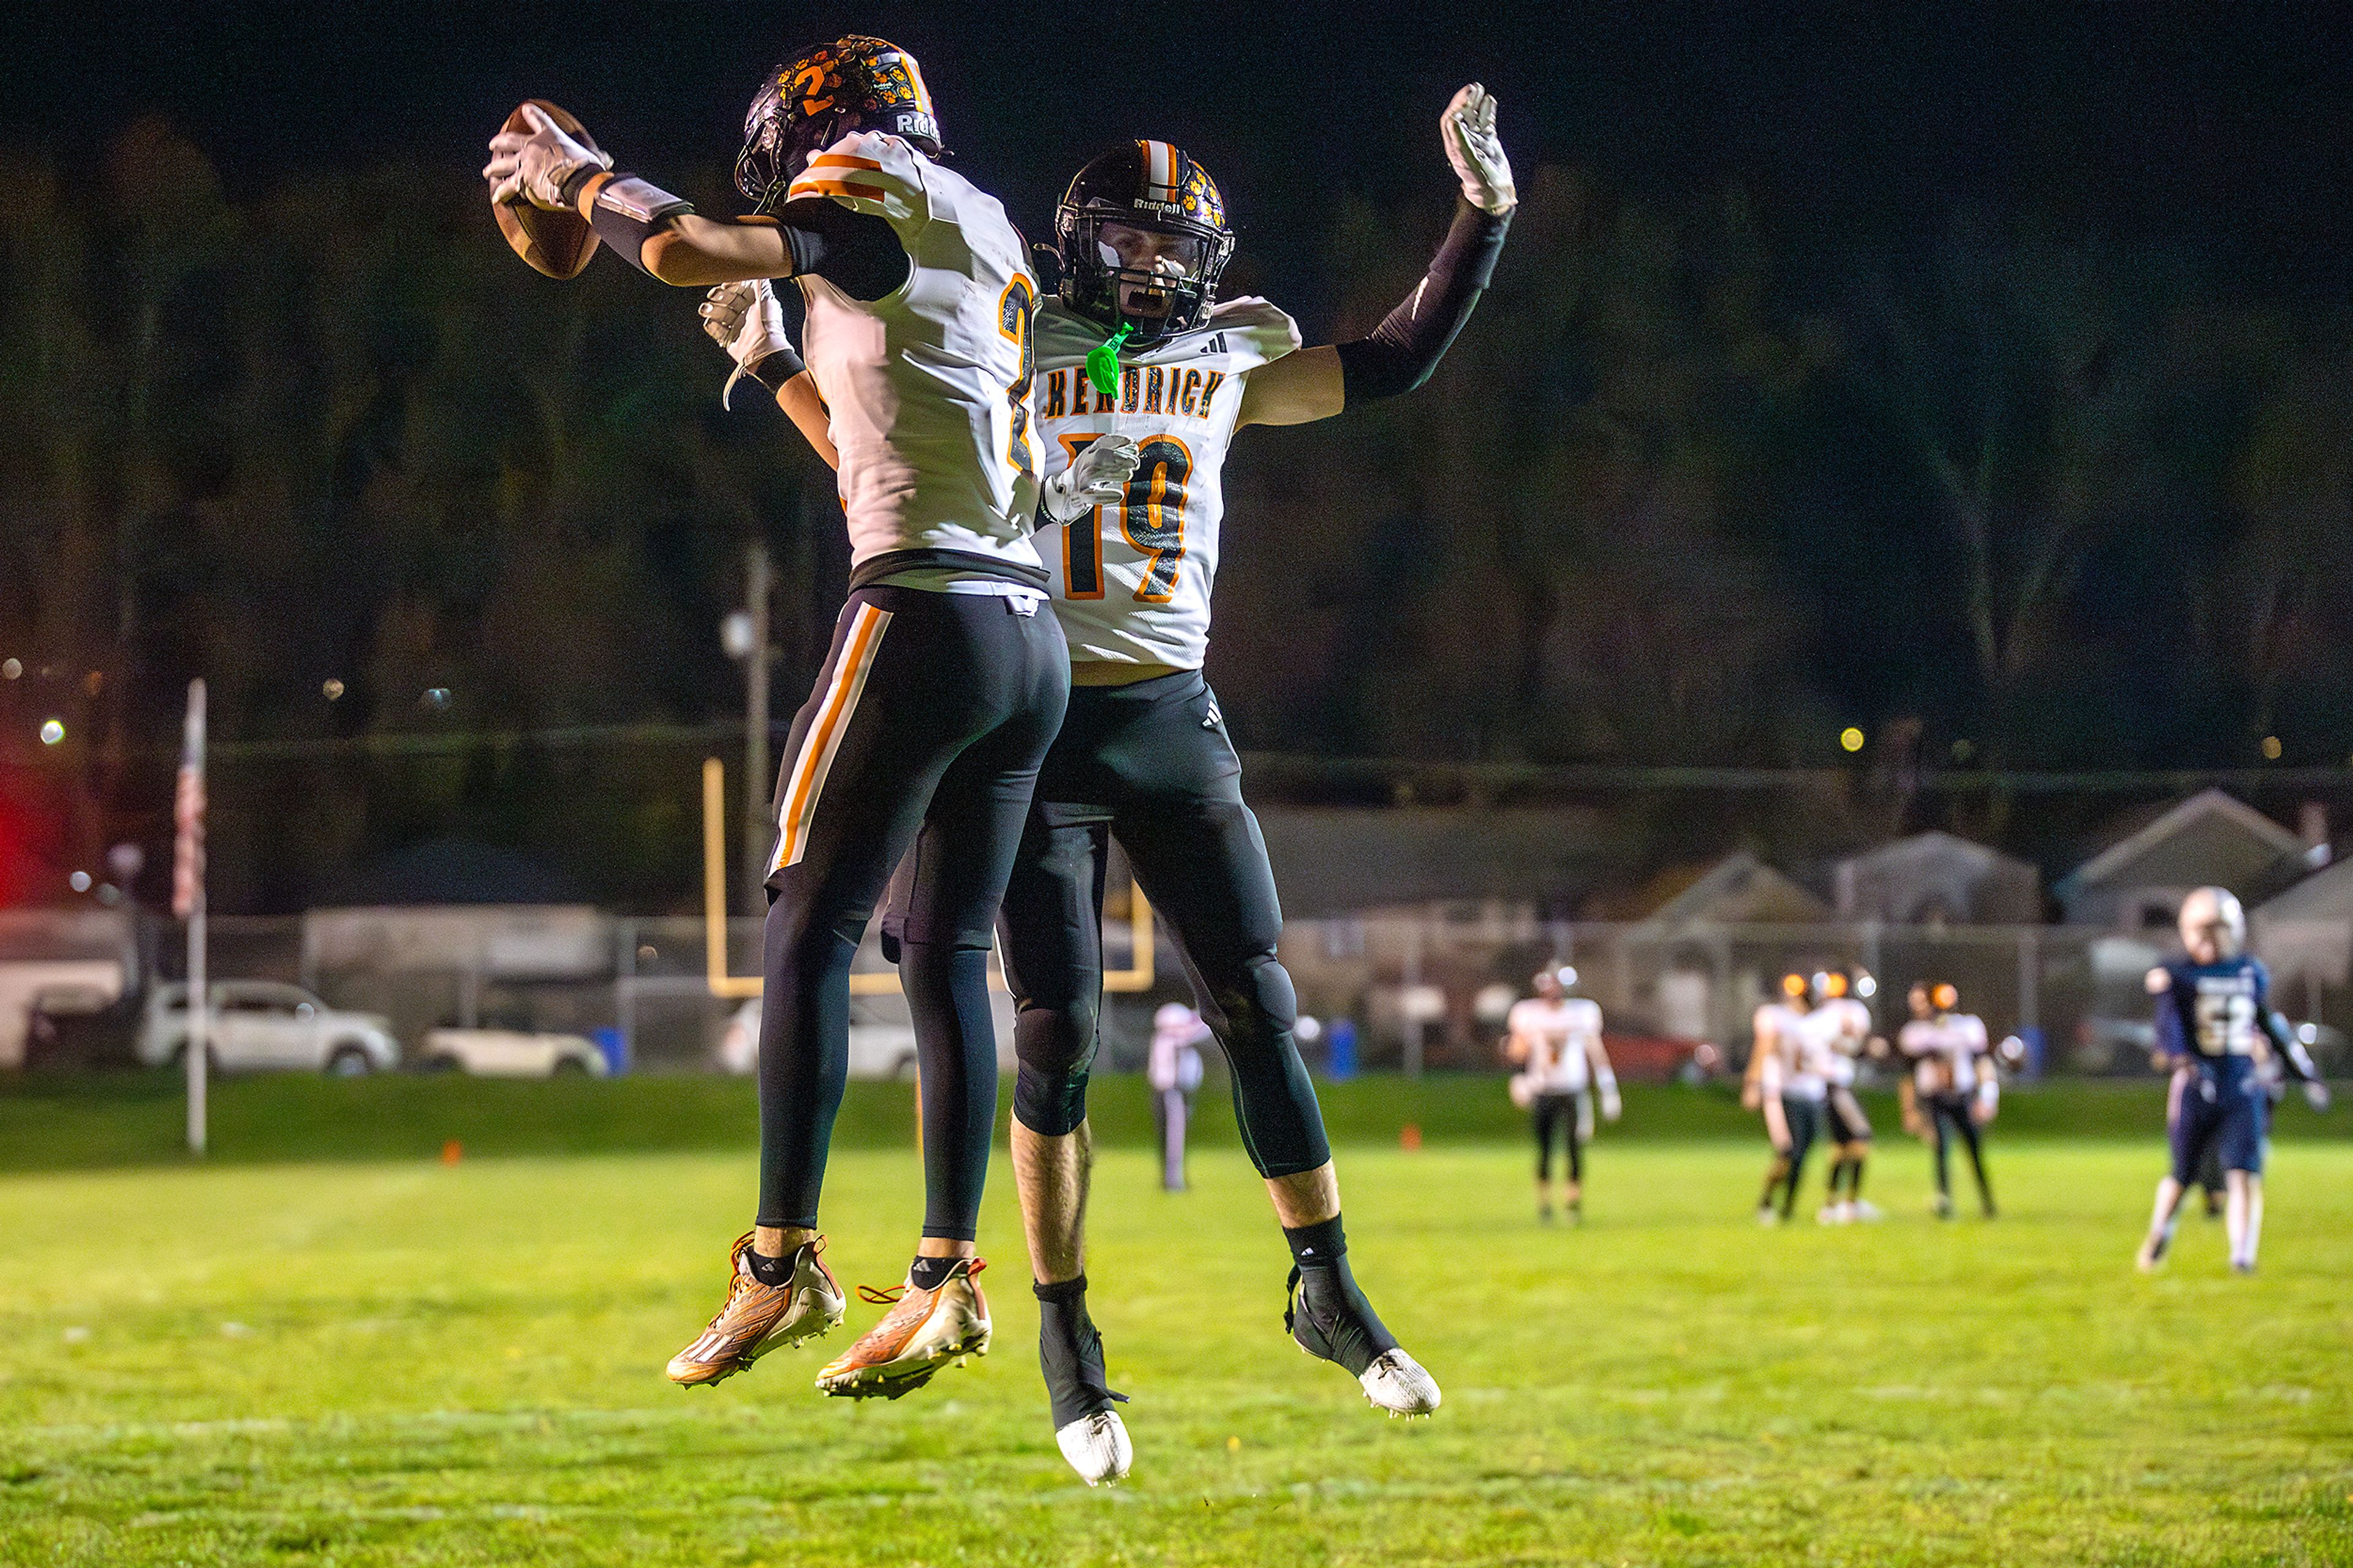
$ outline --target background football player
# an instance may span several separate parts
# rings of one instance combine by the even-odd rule
[[[1539,1220],[1549,1224],[1554,1215],[1551,1168],[1556,1132],[1562,1150],[1561,1205],[1572,1223],[1581,1222],[1583,1148],[1594,1131],[1594,1088],[1599,1088],[1602,1119],[1615,1122],[1621,1112],[1620,1098],[1603,1041],[1603,1018],[1597,1003],[1566,994],[1577,976],[1573,969],[1547,967],[1534,976],[1534,995],[1514,1004],[1507,1017],[1505,1059],[1522,1067],[1536,1147],[1535,1192]]]
[[[1880,1211],[1861,1198],[1861,1187],[1873,1134],[1852,1088],[1860,1062],[1872,1044],[1872,1021],[1868,1006],[1853,994],[1853,983],[1845,971],[1833,968],[1816,972],[1808,989],[1813,1006],[1799,1024],[1799,1033],[1826,1076],[1829,1090],[1825,1105],[1827,1130],[1833,1145],[1826,1205],[1816,1216],[1825,1224],[1878,1219]]]
[[[1980,1128],[1993,1115],[1994,1099],[1984,1090],[1993,1083],[1986,1026],[1978,1016],[1959,1012],[1959,993],[1951,984],[1921,982],[1911,986],[1907,999],[1911,1018],[1898,1034],[1897,1047],[1913,1064],[1915,1104],[1934,1143],[1935,1211],[1940,1218],[1950,1218],[1955,1211],[1949,1190],[1949,1143],[1957,1139],[1968,1150],[1984,1217],[1991,1219],[1996,1212],[1984,1162]]]
[[[1805,977],[1793,973],[1782,977],[1778,994],[1757,1007],[1752,1016],[1752,1046],[1743,1076],[1741,1105],[1761,1114],[1772,1151],[1756,1215],[1759,1225],[1778,1224],[1794,1203],[1797,1160],[1804,1152],[1796,1147],[1788,1113],[1780,1091],[1786,1077],[1793,1068],[1806,990]]]
[[[2222,1167],[2226,1186],[2225,1218],[2231,1268],[2245,1274],[2254,1270],[2263,1215],[2263,1173],[2269,1105],[2260,1069],[2268,1049],[2304,1079],[2315,1108],[2325,1108],[2328,1097],[2284,1019],[2269,1006],[2267,970],[2244,952],[2245,921],[2238,900],[2225,889],[2199,888],[2185,900],[2178,921],[2186,956],[2150,972],[2148,987],[2156,997],[2158,1053],[2161,1064],[2184,1064],[2191,1070],[2171,1127],[2171,1169],[2158,1183],[2150,1226],[2136,1261],[2144,1272],[2155,1268],[2169,1249],[2182,1198],[2211,1146]]]
[[[1004,952],[1018,1006],[1013,1148],[1041,1315],[1040,1353],[1061,1451],[1090,1484],[1126,1473],[1133,1451],[1105,1382],[1101,1339],[1086,1310],[1083,1234],[1088,1162],[1084,1089],[1097,1042],[1102,988],[1101,905],[1109,840],[1116,837],[1183,953],[1202,1010],[1226,1053],[1245,1147],[1263,1178],[1293,1258],[1285,1319],[1296,1344],[1355,1374],[1371,1402],[1394,1415],[1426,1415],[1440,1402],[1438,1385],[1382,1323],[1351,1274],[1329,1142],[1294,1037],[1295,998],[1275,951],[1282,920],[1262,838],[1239,788],[1240,763],[1203,674],[1222,510],[1222,464],[1233,432],[1249,424],[1303,424],[1422,384],[1483,292],[1517,199],[1494,126],[1495,101],[1475,84],[1458,92],[1440,119],[1444,146],[1465,197],[1421,284],[1363,340],[1303,350],[1292,320],[1261,300],[1219,300],[1218,282],[1234,244],[1219,190],[1205,170],[1167,142],[1125,142],[1082,169],[1058,210],[1059,298],[1040,317],[1038,411],[1048,473],[1039,520],[1062,531],[1045,542],[1057,611],[1070,637],[1074,689],[1071,715],[1046,765],[1005,906]],[[767,308],[755,289],[727,291],[708,311],[716,338]],[[1122,344],[1099,389],[1087,363],[1109,338]]]
[[[884,41],[853,35],[812,50],[771,72],[750,109],[735,176],[753,216],[709,219],[530,109],[528,128],[491,142],[491,197],[582,215],[608,247],[661,281],[686,286],[791,277],[805,297],[807,367],[823,405],[853,550],[851,586],[826,665],[795,721],[778,784],[759,1058],[762,1160],[756,1226],[734,1246],[727,1300],[706,1331],[668,1367],[681,1384],[711,1384],[840,1321],[843,1298],[818,1259],[818,1206],[832,1123],[847,1082],[848,972],[880,892],[908,846],[921,838],[902,966],[921,1056],[927,1203],[922,1241],[892,1311],[818,1378],[829,1394],[904,1393],[954,1356],[986,1348],[989,1327],[974,1243],[996,1100],[996,1056],[984,969],[995,918],[1041,758],[1062,718],[1069,662],[1058,620],[1040,612],[1048,579],[1030,541],[1039,473],[1029,402],[1037,289],[1025,247],[997,200],[941,163],[939,128],[917,62]],[[782,384],[800,364],[738,358],[743,369]]]

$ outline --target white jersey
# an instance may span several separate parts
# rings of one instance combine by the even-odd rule
[[[1979,1059],[1989,1053],[1988,1033],[1981,1019],[1973,1015],[1947,1014],[1932,1020],[1915,1020],[1904,1026],[1897,1041],[1900,1048],[1915,1061],[1915,1084],[1920,1093],[1950,1092],[1966,1096],[1976,1090],[1979,1076]]]
[[[1855,1080],[1857,1061],[1870,1038],[1871,1020],[1867,1006],[1852,997],[1829,1000],[1807,1014],[1799,1026],[1800,1037],[1815,1068],[1834,1087],[1846,1087]]]
[[[1222,472],[1250,372],[1295,351],[1302,342],[1293,319],[1261,299],[1244,298],[1219,303],[1203,328],[1122,356],[1122,387],[1109,398],[1099,395],[1085,377],[1084,359],[1106,336],[1100,327],[1050,302],[1039,316],[1037,405],[1047,476],[1059,472],[1095,436],[1122,433],[1138,443],[1142,458],[1123,505],[1097,508],[1071,525],[1041,528],[1040,543],[1073,663],[1145,664],[1198,669],[1205,660],[1223,508]]]
[[[1214,1033],[1198,1012],[1179,1001],[1163,1004],[1155,1014],[1154,1029],[1147,1065],[1147,1079],[1155,1091],[1180,1090],[1188,1094],[1199,1088],[1204,1071],[1199,1047]]]
[[[1584,1092],[1589,1082],[1589,1047],[1602,1034],[1602,1015],[1597,1004],[1586,998],[1564,998],[1554,1003],[1533,997],[1514,1004],[1506,1023],[1512,1036],[1531,1042],[1525,1072],[1532,1088],[1540,1094],[1575,1094]]]
[[[878,558],[910,552],[950,552],[1035,577],[1042,565],[1030,541],[1040,476],[1031,397],[1038,291],[1022,241],[998,201],[895,136],[859,132],[817,156],[789,187],[788,199],[822,197],[889,222],[910,258],[910,275],[902,286],[878,301],[857,301],[820,277],[797,279],[807,307],[801,351],[829,415],[829,433],[839,455],[838,488],[847,515],[854,568]],[[958,564],[910,557],[911,567]]]

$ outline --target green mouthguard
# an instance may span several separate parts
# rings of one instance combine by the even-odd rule
[[[1114,336],[1089,352],[1085,363],[1087,376],[1099,395],[1108,397],[1118,393],[1120,382],[1119,351],[1134,330],[1133,322],[1122,326]]]

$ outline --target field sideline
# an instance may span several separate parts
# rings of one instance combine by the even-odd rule
[[[779,1356],[713,1394],[671,1390],[659,1365],[713,1307],[752,1177],[746,1152],[699,1152],[17,1172],[0,1190],[0,1560],[11,1564],[965,1563],[2317,1563],[2353,1561],[2353,1330],[2343,1309],[2353,1150],[2332,1140],[2280,1145],[2263,1274],[2228,1278],[2218,1227],[2190,1219],[2170,1272],[2145,1281],[2127,1264],[2159,1162],[2157,1142],[1996,1141],[2000,1222],[1940,1225],[1926,1216],[1926,1155],[1898,1138],[1873,1173],[1881,1226],[1759,1232],[1747,1219],[1759,1151],[1729,1140],[1603,1142],[1587,1227],[1543,1232],[1532,1221],[1518,1147],[1485,1142],[1343,1150],[1354,1255],[1386,1314],[1446,1384],[1447,1406],[1428,1424],[1378,1418],[1343,1375],[1291,1350],[1279,1325],[1283,1255],[1248,1165],[1229,1148],[1201,1154],[1191,1195],[1162,1195],[1141,1150],[1107,1149],[1098,1171],[1097,1306],[1139,1454],[1133,1484],[1090,1494],[1055,1455],[1033,1364],[1034,1323],[1007,1174],[995,1173],[987,1221],[998,1350],[895,1405],[845,1406],[808,1388],[817,1356]],[[833,1264],[846,1282],[895,1280],[919,1205],[914,1163],[901,1150],[841,1152],[828,1198]]]

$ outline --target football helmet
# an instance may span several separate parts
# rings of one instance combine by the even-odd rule
[[[1066,307],[1111,331],[1130,326],[1134,342],[1146,345],[1202,326],[1215,303],[1217,286],[1235,244],[1219,190],[1206,170],[1168,142],[1141,140],[1122,144],[1088,163],[1073,179],[1058,208],[1056,227],[1060,297]]]
[[[780,65],[768,74],[746,115],[744,146],[734,164],[736,186],[763,214],[770,209],[812,157],[855,131],[873,131],[899,136],[935,159],[942,154],[939,129],[929,92],[914,58],[882,38],[849,34]]]

